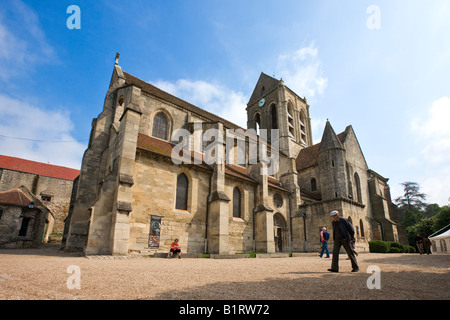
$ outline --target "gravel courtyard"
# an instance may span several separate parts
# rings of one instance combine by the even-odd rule
[[[360,273],[352,273],[350,263],[344,255],[340,255],[340,274],[326,272],[331,263],[330,259],[322,259],[311,253],[289,258],[208,259],[192,258],[174,259],[152,258],[103,259],[97,258],[93,259],[62,253],[55,245],[37,249],[0,249],[0,300],[45,300],[82,300],[113,299],[128,300],[133,299],[182,300],[186,299],[201,300],[205,299],[244,300],[361,299],[409,299],[446,300],[450,299],[450,255],[439,255],[421,256],[417,254],[359,254]],[[372,273],[366,273],[369,266],[379,266],[381,289],[368,289],[367,282]],[[67,273],[69,266],[76,266],[80,272],[80,289],[73,288],[73,272]]]

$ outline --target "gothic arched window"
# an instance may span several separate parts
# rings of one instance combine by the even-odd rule
[[[256,113],[254,117],[255,125],[256,134],[259,135],[261,126],[261,118],[259,113]]]
[[[233,217],[237,217],[240,218],[241,216],[241,193],[240,191],[236,186],[233,191]]]
[[[272,103],[270,111],[271,112],[272,128],[273,129],[278,129],[277,112],[276,105]]]
[[[166,117],[163,113],[159,112],[161,113],[156,114],[153,121],[153,125],[152,136],[158,138],[166,140],[168,140],[168,134],[169,126],[168,121]]]
[[[360,203],[362,203],[362,197],[361,188],[360,179],[358,173],[355,172],[354,176],[356,189],[357,195],[357,201]]]
[[[364,225],[362,220],[360,218],[360,227],[361,237],[365,237]]]
[[[181,173],[178,177],[177,179],[176,200],[176,209],[183,210],[187,210],[188,190],[188,180],[185,174]]]
[[[294,114],[293,109],[291,104],[289,102],[288,107],[288,118],[289,136],[293,139],[295,139],[294,119]]]
[[[300,128],[301,142],[305,144],[307,143],[306,132],[306,117],[303,111],[302,111],[300,115]]]
[[[316,192],[317,190],[317,183],[315,178],[312,178],[311,181],[311,192]]]

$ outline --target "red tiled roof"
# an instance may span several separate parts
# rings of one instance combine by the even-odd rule
[[[0,169],[5,169],[22,172],[63,179],[68,180],[74,180],[80,173],[80,171],[75,169],[54,165],[37,162],[9,156],[0,155]]]
[[[1,204],[5,204],[21,206],[28,206],[33,200],[27,197],[19,188],[17,188],[2,192],[0,194],[0,202]]]
[[[296,167],[297,171],[301,171],[310,167],[312,167],[318,164],[318,156],[319,150],[321,143],[316,144],[308,147],[300,150],[300,151],[296,160]],[[337,135],[340,141],[343,143],[345,139],[345,132],[343,132]]]
[[[164,100],[172,103],[190,111],[194,112],[207,118],[213,121],[219,121],[224,123],[225,127],[235,129],[241,128],[239,126],[210,112],[204,109],[198,107],[181,99],[166,92],[126,72],[123,72],[127,84],[132,84],[140,87],[142,91],[146,92],[151,95]]]
[[[172,150],[175,145],[166,141],[162,140],[143,134],[139,133],[138,135],[137,148],[170,158],[172,154]],[[190,163],[202,167],[206,169],[211,170],[211,169],[203,160],[203,155],[195,152],[191,152],[189,156],[191,158],[185,158],[185,160],[190,160]],[[202,160],[200,164],[195,163],[194,159],[200,159]],[[182,156],[186,157],[186,152],[184,152]]]
[[[257,182],[253,179],[253,178],[248,175],[247,170],[246,168],[236,165],[226,164],[225,167],[225,173],[242,179],[255,183]]]
[[[14,188],[0,193],[0,204],[6,205],[10,205],[22,207],[28,207],[32,203],[34,204],[34,208],[40,209],[42,211],[47,211],[54,217],[53,213],[37,198],[24,186],[19,186],[21,187]]]
[[[166,141],[162,140],[143,134],[139,133],[138,135],[137,148],[143,150],[163,156],[170,158],[174,145]],[[233,176],[250,182],[257,183],[248,173],[247,168],[236,165],[226,164],[225,167],[225,174]],[[203,155],[195,152],[191,152],[190,157],[190,162],[194,165],[202,167],[208,170],[212,170],[210,166],[206,164],[203,160]],[[288,190],[280,186],[280,181],[272,177],[268,177],[269,186],[276,188],[283,191],[288,191]],[[194,157],[197,159],[202,159],[202,161],[199,165],[194,163]]]

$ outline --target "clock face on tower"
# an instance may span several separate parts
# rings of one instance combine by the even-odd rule
[[[261,107],[265,104],[265,100],[263,97],[259,102],[259,106]]]

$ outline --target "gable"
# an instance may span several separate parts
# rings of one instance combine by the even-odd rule
[[[21,186],[16,188],[2,192],[0,192],[0,204],[12,206],[24,207],[28,207],[30,203],[33,203],[36,208],[42,211],[48,211],[53,217],[53,213],[34,195],[24,186]]]
[[[212,121],[222,122],[226,128],[235,129],[239,129],[239,126],[208,111],[183,100],[160,89],[155,86],[136,77],[126,72],[123,72],[125,78],[126,84],[136,86],[149,95],[170,103],[180,107],[188,111],[192,112]]]
[[[346,127],[345,131],[342,134],[342,143],[346,151],[346,158],[348,162],[353,164],[367,171],[368,167],[364,155],[352,126],[351,125]]]
[[[262,97],[273,90],[274,89],[279,86],[279,80],[278,80],[263,73],[262,72],[253,92],[250,99],[247,105],[251,105],[258,101]]]
[[[0,169],[7,169],[9,170],[27,173],[56,178],[73,181],[80,173],[80,171],[75,169],[59,166],[37,162],[19,158],[0,155]]]

